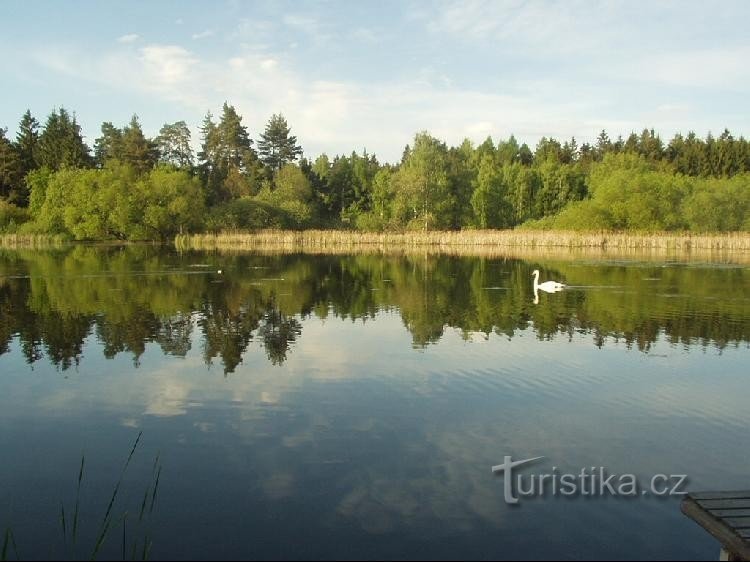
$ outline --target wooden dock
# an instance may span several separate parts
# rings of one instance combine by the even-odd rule
[[[738,491],[702,492],[688,494],[682,502],[681,507],[682,512],[700,525],[721,543],[720,560],[738,561],[750,561],[750,490]]]

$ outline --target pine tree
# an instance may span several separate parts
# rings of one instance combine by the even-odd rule
[[[212,115],[208,112],[201,127],[202,147],[198,155],[200,174],[206,187],[209,203],[215,204],[235,196],[255,192],[263,174],[246,128],[242,123],[242,118],[233,107],[225,102],[222,109],[222,115],[218,125],[214,121]]]
[[[122,147],[123,135],[122,130],[118,129],[110,122],[104,122],[101,127],[101,131],[102,135],[95,140],[94,147],[94,158],[95,162],[98,167],[104,167],[105,162],[110,159],[122,159]]]
[[[242,118],[236,111],[234,107],[225,102],[222,109],[222,115],[217,128],[218,140],[218,157],[226,167],[235,167],[244,172],[248,163],[254,159],[255,155],[251,147],[252,143],[246,127],[242,123]]]
[[[599,160],[603,159],[604,155],[613,150],[613,146],[605,130],[602,130],[597,138],[596,147],[596,155]]]
[[[133,115],[129,124],[122,131],[122,149],[121,159],[132,166],[140,174],[144,173],[153,168],[156,160],[156,150],[154,144],[145,137],[139,122],[137,115]]]
[[[20,121],[16,138],[16,148],[20,159],[23,177],[30,171],[38,167],[34,155],[39,137],[39,123],[31,114],[30,110],[27,110]]]
[[[24,204],[18,199],[23,199],[23,194],[20,193],[22,184],[22,166],[18,151],[14,145],[5,137],[6,133],[6,129],[0,127],[0,196],[15,204]]]
[[[58,112],[54,110],[48,117],[43,130],[36,145],[35,158],[37,164],[56,171],[64,167],[79,168],[90,167],[92,160],[88,148],[84,142],[81,133],[81,129],[77,122],[75,115],[71,116],[64,108],[60,108]]]
[[[156,141],[160,155],[160,160],[165,163],[171,164],[179,168],[192,168],[193,164],[193,153],[190,143],[191,134],[189,129],[184,121],[179,121],[173,124],[166,124],[161,128]]]
[[[280,114],[274,114],[269,121],[258,143],[258,148],[261,160],[270,168],[274,171],[278,171],[284,164],[295,161],[302,153],[302,148],[298,145],[296,136],[290,135],[290,129],[285,118]]]

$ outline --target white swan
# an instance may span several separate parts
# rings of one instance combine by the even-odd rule
[[[534,278],[534,291],[535,293],[539,290],[550,293],[553,293],[561,291],[566,287],[566,285],[558,282],[552,281],[547,281],[541,284],[538,282],[539,276],[539,270],[534,270],[532,274]]]

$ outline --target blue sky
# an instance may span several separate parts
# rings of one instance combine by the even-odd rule
[[[750,2],[634,2],[458,0],[427,1],[215,2],[45,2],[5,0],[0,3],[1,51],[0,125],[13,132],[27,107],[41,122],[54,106],[75,110],[90,145],[106,119],[122,126],[137,112],[147,135],[155,135],[163,123],[185,120],[197,138],[197,127],[208,109],[216,115],[225,99],[236,106],[255,139],[272,113],[283,112],[309,157],[367,149],[387,161],[397,160],[416,131],[427,130],[454,145],[466,137],[480,143],[488,134],[497,139],[512,134],[533,146],[542,135],[592,141],[603,127],[613,136],[652,126],[666,138],[678,131],[721,132],[726,126],[736,135],[750,136],[750,32]]]

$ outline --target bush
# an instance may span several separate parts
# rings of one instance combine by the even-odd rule
[[[693,191],[683,204],[684,213],[690,229],[698,232],[750,230],[750,174],[746,173],[727,179],[706,179],[697,181]]]
[[[277,221],[273,220],[276,213],[274,209],[249,197],[245,197],[212,207],[207,216],[205,222],[206,229],[210,231],[233,230],[255,230],[273,226]]]
[[[16,206],[3,200],[0,200],[0,232],[7,233],[14,233],[19,229],[17,228],[29,220],[29,214],[27,210]]]

